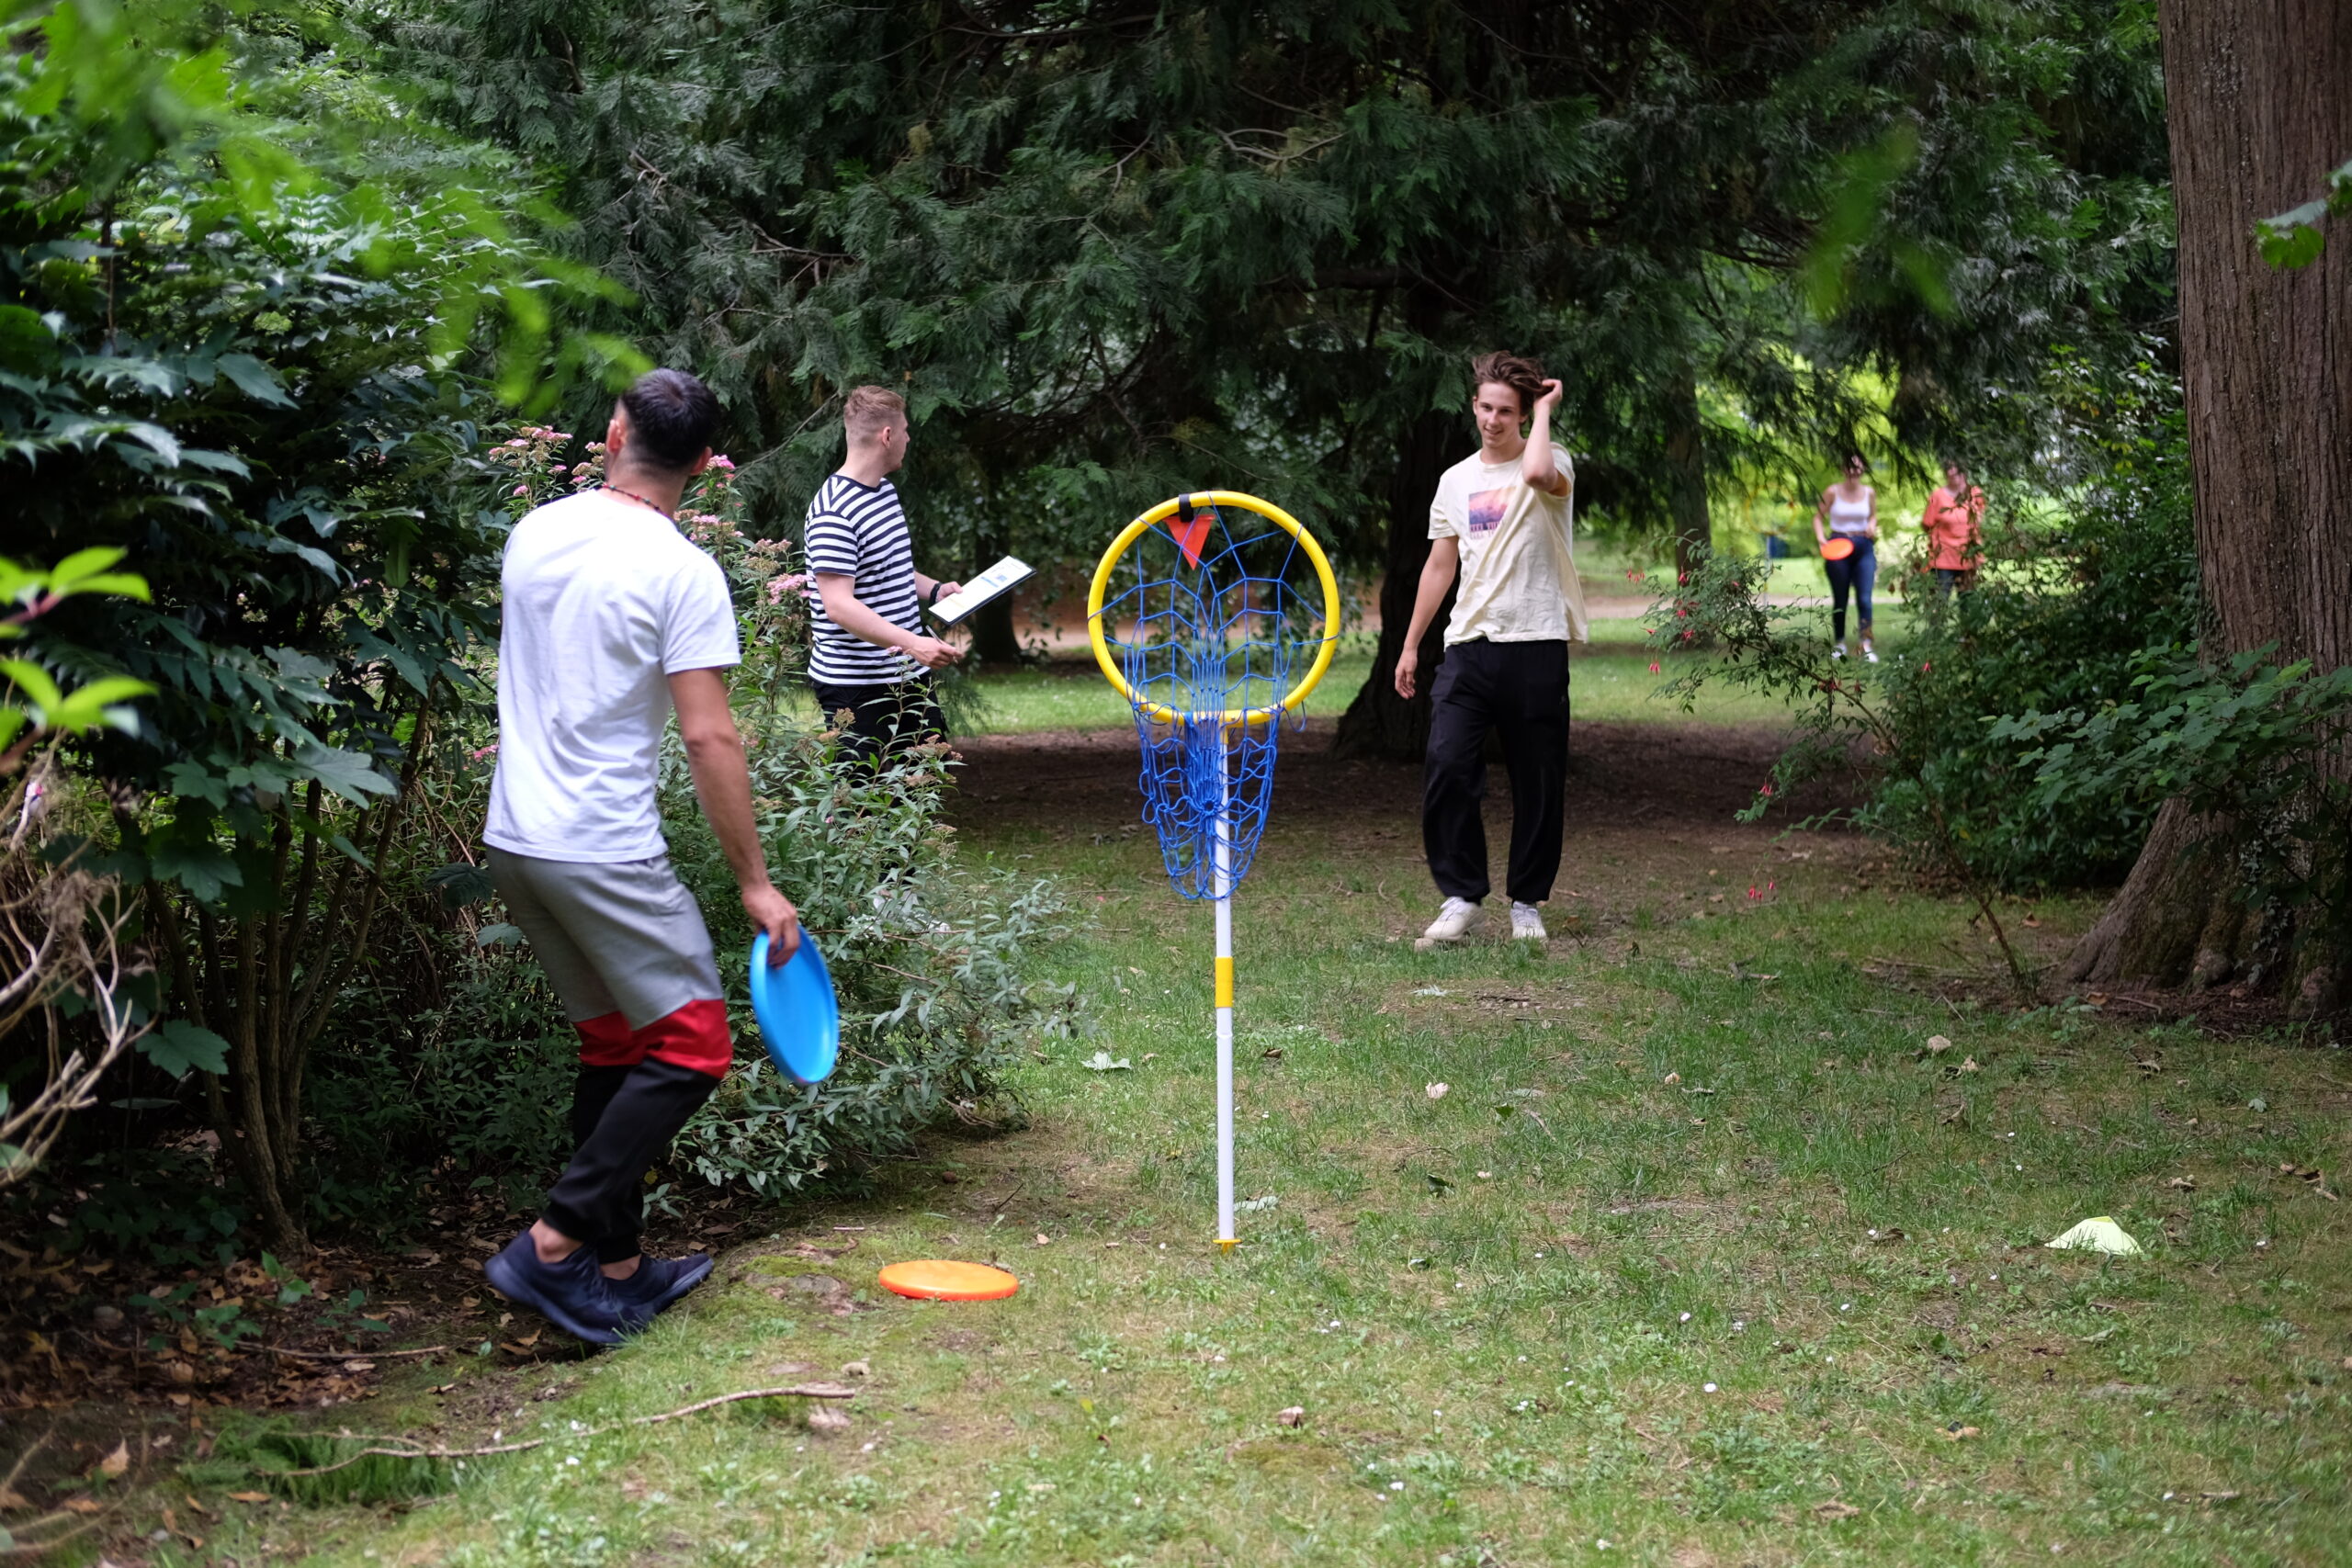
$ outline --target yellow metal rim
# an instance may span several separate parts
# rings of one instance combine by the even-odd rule
[[[1135,518],[1114,539],[1099,562],[1090,586],[1087,605],[1090,643],[1100,668],[1120,695],[1155,722],[1197,721],[1212,716],[1206,714],[1180,713],[1163,705],[1139,703],[1112,656],[1102,624],[1103,604],[1114,568],[1136,540],[1176,512],[1186,498],[1196,505],[1240,507],[1254,511],[1285,529],[1304,547],[1317,574],[1325,603],[1325,633],[1308,671],[1279,703],[1270,707],[1226,709],[1215,716],[1227,725],[1261,724],[1302,703],[1321,681],[1333,658],[1339,613],[1339,594],[1335,575],[1318,543],[1294,517],[1275,504],[1241,492],[1209,491],[1167,500]]]

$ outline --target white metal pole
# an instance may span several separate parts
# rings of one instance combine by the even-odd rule
[[[1218,1246],[1227,1251],[1236,1246],[1233,1150],[1233,960],[1231,914],[1229,782],[1227,775],[1226,738],[1221,724],[1217,734],[1218,806],[1215,827],[1213,873],[1216,939],[1216,1126],[1218,1204]]]

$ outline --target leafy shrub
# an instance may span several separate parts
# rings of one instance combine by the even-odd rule
[[[680,523],[728,571],[747,660],[733,674],[739,721],[746,729],[757,820],[775,875],[824,949],[844,1010],[844,1055],[829,1082],[807,1090],[777,1077],[754,1037],[740,1043],[737,1069],[677,1143],[672,1166],[705,1182],[778,1195],[903,1152],[919,1134],[948,1119],[992,1120],[1009,1113],[999,1082],[1005,1062],[1035,1033],[1068,1026],[1073,993],[1025,984],[1022,965],[1062,912],[1052,889],[958,866],[940,809],[950,778],[944,748],[922,748],[878,773],[841,754],[831,735],[793,717],[781,697],[804,663],[808,624],[787,545],[750,538],[729,467],[720,463],[688,491]],[[447,728],[426,758],[417,807],[378,856],[390,918],[403,929],[345,989],[318,1057],[310,1100],[316,1171],[308,1200],[320,1217],[398,1223],[456,1188],[492,1188],[518,1206],[534,1199],[566,1156],[576,1040],[518,931],[503,920],[477,849],[496,745],[480,715]],[[709,920],[736,1015],[745,1019],[749,927],[673,733],[664,750],[659,787],[672,856]],[[536,425],[487,449],[514,513],[598,480],[602,445]]]
[[[2199,616],[2184,423],[2177,411],[2120,399],[2108,406],[2118,423],[2100,441],[2104,468],[2072,499],[2072,513],[2056,525],[2022,520],[1989,530],[1986,567],[1975,590],[1928,604],[1922,628],[1884,682],[1894,750],[1860,821],[1900,844],[1916,843],[1931,831],[1930,813],[1940,812],[1975,874],[2010,891],[2119,881],[2136,857],[2160,800],[2134,791],[2110,799],[2036,788],[2032,742],[1996,721],[2027,713],[2091,712],[2129,699],[2151,653],[2194,638]]]
[[[2352,785],[2335,765],[2352,737],[2352,665],[2317,673],[2308,660],[2271,665],[2272,648],[2252,650],[2219,666],[2201,663],[2184,647],[2152,650],[2128,700],[2047,714],[2032,711],[1995,724],[1994,741],[2024,748],[2019,761],[2035,768],[2030,803],[2056,816],[2129,810],[2147,819],[2165,801],[2178,798],[2210,828],[2202,850],[2225,853],[2237,896],[2256,909],[2292,916],[2264,933],[2269,946],[2300,925],[2302,942],[2316,951],[2340,953],[2352,947]]]
[[[842,1002],[843,1034],[841,1067],[824,1084],[803,1089],[775,1074],[754,1040],[740,1043],[736,1073],[680,1138],[676,1159],[711,1184],[740,1180],[758,1191],[789,1192],[816,1176],[903,1154],[922,1132],[949,1118],[979,1122],[1011,1111],[1000,1081],[1005,1066],[1031,1038],[1067,1032],[1075,1019],[1075,989],[1024,980],[1023,960],[1056,931],[1066,908],[1052,886],[958,864],[951,829],[937,819],[950,769],[945,747],[919,747],[877,773],[842,753],[831,731],[811,731],[770,716],[750,734],[753,800],[773,870],[824,953]],[[673,859],[709,919],[732,1002],[743,1003],[751,934],[724,858],[693,804],[684,754],[673,743],[664,760],[664,796]]]

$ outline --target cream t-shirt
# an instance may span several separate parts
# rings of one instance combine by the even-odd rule
[[[1547,640],[1589,642],[1587,612],[1573,559],[1573,466],[1566,449],[1555,442],[1551,448],[1556,471],[1571,480],[1567,492],[1555,497],[1532,489],[1521,477],[1520,459],[1489,465],[1476,453],[1444,471],[1432,502],[1429,537],[1457,537],[1462,558],[1455,603],[1443,639],[1447,646],[1481,638],[1497,643]]]

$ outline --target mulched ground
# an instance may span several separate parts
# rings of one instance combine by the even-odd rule
[[[1566,817],[1571,841],[1618,829],[1665,824],[1722,826],[1752,798],[1785,744],[1786,731],[1776,727],[1584,723],[1573,728]],[[1129,730],[980,736],[956,741],[966,763],[952,816],[974,829],[1004,821],[1132,818],[1136,802],[1136,741]],[[1283,738],[1276,776],[1276,823],[1294,829],[1310,824],[1317,832],[1354,825],[1418,825],[1422,771],[1420,762],[1338,758],[1330,750],[1337,721],[1320,716]],[[1508,784],[1498,761],[1490,766],[1489,815],[1508,824]]]

